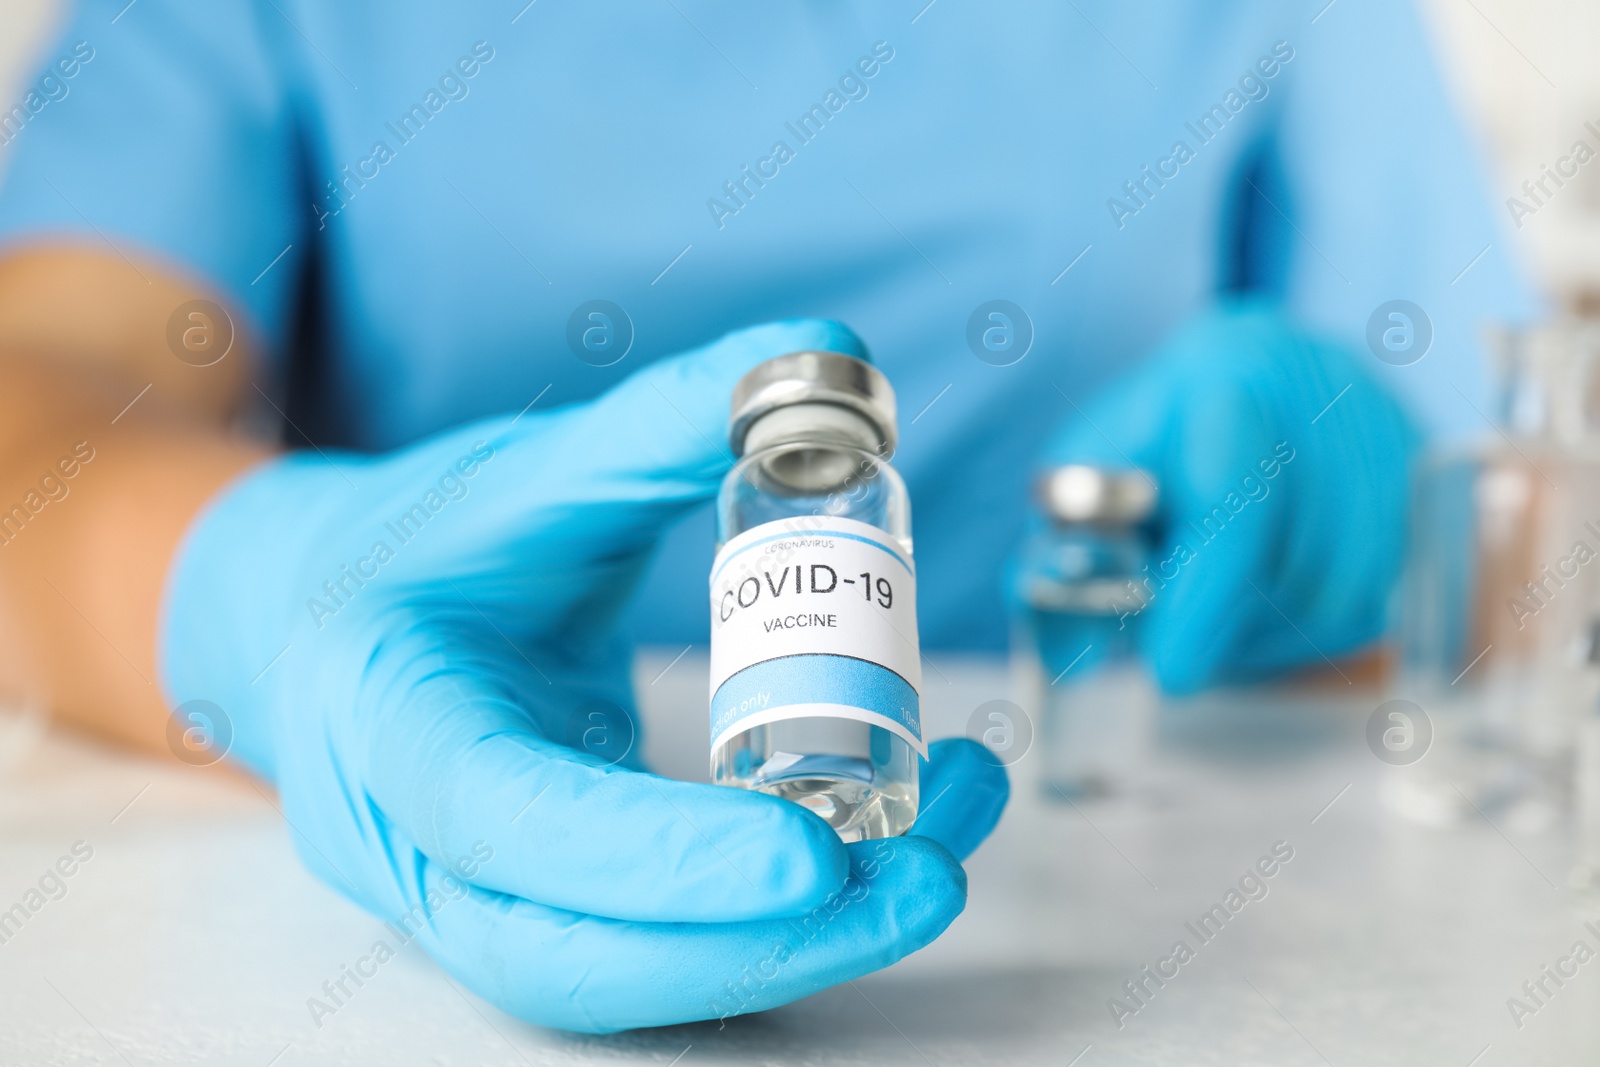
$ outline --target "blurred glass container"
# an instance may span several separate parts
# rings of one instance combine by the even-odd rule
[[[1591,701],[1579,719],[1575,731],[1573,776],[1574,824],[1574,860],[1568,878],[1569,885],[1592,899],[1600,895],[1600,701]],[[1593,666],[1600,666],[1600,620],[1590,627],[1587,661]]]
[[[1149,601],[1145,579],[1150,550],[1148,524],[1156,503],[1156,484],[1145,471],[1069,465],[1046,472],[1037,483],[1037,501],[1045,522],[1026,542],[1015,578],[1022,632],[1018,645],[1026,660],[1030,703],[1041,713],[1036,743],[1041,759],[1041,783],[1046,794],[1073,799],[1112,792],[1143,749],[1154,702],[1153,690],[1137,659],[1139,617]]]
[[[1388,780],[1389,806],[1418,822],[1443,823],[1497,813],[1525,830],[1549,825],[1569,808],[1575,729],[1596,698],[1596,669],[1587,662],[1588,629],[1600,606],[1600,327],[1590,321],[1570,321],[1490,338],[1500,384],[1494,432],[1476,445],[1440,449],[1424,457],[1416,469],[1402,612],[1402,662],[1397,694],[1420,703],[1433,721],[1433,750],[1417,766]]]

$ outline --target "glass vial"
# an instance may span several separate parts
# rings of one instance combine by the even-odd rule
[[[1560,323],[1491,337],[1500,386],[1496,429],[1474,442],[1444,442],[1422,457],[1414,472],[1406,576],[1401,607],[1401,668],[1393,694],[1418,703],[1430,717],[1431,745],[1415,765],[1384,780],[1385,805],[1416,823],[1443,825],[1488,817],[1526,831],[1553,827],[1569,808],[1578,730],[1596,698],[1597,671],[1585,659],[1589,630],[1600,596],[1600,529],[1591,505],[1600,495],[1600,332],[1593,324]]]
[[[909,504],[904,482],[888,462],[896,441],[895,398],[887,380],[872,364],[843,354],[811,351],[786,354],[755,367],[734,388],[729,439],[738,461],[721,486],[716,511],[718,549],[711,577],[711,777],[716,784],[747,788],[794,801],[826,820],[845,842],[900,835],[912,826],[918,808],[918,757],[927,755],[920,724],[920,670]]]
[[[1600,893],[1600,702],[1591,698],[1576,727],[1573,775],[1574,857],[1568,881],[1570,886],[1583,894],[1590,905]],[[1600,619],[1590,624],[1586,658],[1591,671],[1600,668]]]
[[[1047,523],[1026,542],[1017,577],[1026,633],[1037,667],[1036,688],[1041,716],[1038,736],[1045,794],[1074,799],[1111,793],[1139,755],[1154,703],[1153,690],[1138,660],[1139,619],[1149,599],[1143,573],[1150,556],[1147,525],[1156,503],[1156,484],[1147,472],[1069,465],[1045,473],[1036,485],[1037,504]]]

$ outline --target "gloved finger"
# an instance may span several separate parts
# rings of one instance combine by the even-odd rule
[[[1271,610],[1247,584],[1266,548],[1269,531],[1260,507],[1248,515],[1229,510],[1245,500],[1239,481],[1250,473],[1268,435],[1260,430],[1264,418],[1250,393],[1222,375],[1208,389],[1204,404],[1177,404],[1174,379],[1183,376],[1181,355],[1170,350],[1158,364],[1134,376],[1070,421],[1046,455],[1049,464],[1082,463],[1115,469],[1141,468],[1158,484],[1157,514],[1150,571],[1146,573],[1143,649],[1159,682],[1168,692],[1189,693],[1212,681],[1220,665],[1227,662],[1260,612]]]
[[[1261,562],[1274,535],[1271,516],[1260,510],[1232,516],[1224,537],[1220,534],[1207,543],[1199,534],[1187,540],[1196,547],[1173,579],[1152,596],[1142,641],[1144,654],[1161,687],[1169,693],[1188,694],[1220,680],[1220,675],[1260,631],[1262,620],[1270,615],[1269,624],[1289,628],[1280,615],[1274,591],[1262,572]]]
[[[659,922],[720,922],[787,916],[806,911],[840,888],[848,868],[844,847],[826,823],[797,805],[753,792],[677,781],[625,769],[609,759],[566,747],[538,734],[514,687],[500,682],[492,659],[464,654],[434,634],[407,632],[382,644],[361,690],[375,692],[388,705],[362,714],[367,786],[379,807],[423,852],[446,864],[487,845],[498,857],[478,885],[552,906],[615,918]]]
[[[665,521],[713,495],[734,460],[727,438],[731,394],[738,380],[755,365],[785,353],[803,350],[829,350],[867,358],[865,346],[845,325],[830,321],[799,318],[735,331],[706,346],[644,367],[593,401],[515,426],[505,423],[489,441],[501,458],[485,467],[477,491],[493,500],[480,505],[472,520],[478,527],[516,532],[524,544],[537,538],[547,557],[569,554],[575,560],[602,558],[651,543]]]
[[[1286,532],[1285,545],[1275,556],[1280,594],[1304,607],[1295,620],[1309,638],[1332,658],[1370,642],[1386,625],[1389,597],[1400,561],[1409,502],[1410,459],[1417,439],[1397,401],[1359,365],[1348,351],[1334,344],[1318,343],[1316,364],[1325,371],[1307,405],[1321,412],[1315,424],[1292,436],[1299,455],[1283,477],[1284,509],[1298,516],[1338,516],[1338,536],[1327,536],[1328,521],[1296,522]],[[1302,638],[1296,651],[1304,653],[1308,644]]]
[[[1235,384],[1174,416],[1160,460],[1165,496],[1162,550],[1175,563],[1155,570],[1168,576],[1150,594],[1144,649],[1156,677],[1168,692],[1189,693],[1217,680],[1218,669],[1233,661],[1265,615],[1281,625],[1270,590],[1263,588],[1273,548],[1282,530],[1282,498],[1253,499],[1248,487],[1259,484],[1257,461],[1273,455],[1271,414],[1267,403],[1248,385]]]
[[[1176,332],[1148,363],[1068,426],[1049,454],[1052,460],[1126,467],[1131,459],[1159,482],[1154,556],[1145,575],[1144,650],[1159,681],[1170,692],[1189,692],[1213,682],[1251,658],[1264,638],[1277,639],[1279,628],[1294,632],[1278,612],[1273,576],[1282,566],[1289,524],[1284,485],[1270,486],[1262,475],[1262,463],[1277,471],[1285,448],[1292,455],[1295,445],[1282,439],[1284,420],[1308,425],[1315,408],[1300,417],[1307,390],[1320,369],[1303,349],[1308,344],[1275,314],[1249,306],[1223,308],[1195,320]],[[1118,446],[1118,460],[1107,459],[1108,437]]]
[[[938,841],[959,860],[964,860],[988,835],[997,823],[1009,797],[1009,780],[1005,770],[982,745],[966,738],[949,738],[932,743],[929,748],[929,760],[922,766],[919,787],[919,815],[908,833]]]
[[[1170,589],[1159,592],[1146,638],[1152,664],[1168,691],[1185,692],[1220,681],[1251,680],[1308,661],[1349,652],[1379,633],[1395,560],[1393,532],[1403,520],[1407,433],[1398,407],[1343,350],[1310,336],[1271,312],[1248,309],[1208,316],[1174,343],[1175,356],[1195,374],[1225,353],[1232,381],[1227,388],[1208,380],[1206,402],[1189,405],[1175,421],[1162,471],[1172,485],[1168,551],[1181,542],[1190,551]],[[1382,514],[1381,526],[1366,521]]]
[[[449,455],[481,443],[479,453],[493,456],[481,464],[472,482],[472,507],[444,509],[429,521],[430,535],[400,556],[388,571],[429,589],[445,575],[469,601],[498,618],[522,618],[547,638],[584,643],[607,631],[646,564],[646,555],[672,521],[712,496],[734,460],[726,440],[731,394],[739,378],[758,363],[791,351],[827,349],[866,358],[863,343],[842,324],[820,320],[790,320],[738,331],[700,349],[649,365],[594,401],[546,415],[481,423],[458,432],[456,441],[438,443],[438,450]],[[397,485],[394,505],[380,509],[382,514],[403,514],[417,487]],[[539,612],[521,610],[528,603],[539,604]]]
[[[593,1033],[727,1017],[771,1008],[885,967],[934,940],[965,907],[966,878],[958,862],[936,842],[909,836],[850,845],[851,873],[837,893],[789,920],[713,923],[635,923],[578,914],[473,889],[435,909],[424,933],[427,950],[475,991],[510,1014],[541,1025]],[[498,852],[481,867],[488,872],[502,861]],[[423,878],[436,887],[441,873],[435,868]]]
[[[822,349],[868,359],[866,346],[847,326],[832,320],[790,319],[734,331],[704,347],[651,364],[581,409],[571,428],[584,453],[570,457],[612,485],[640,482],[647,495],[665,477],[715,489],[716,480],[733,464],[727,440],[732,390],[740,378],[757,364],[785,353]]]

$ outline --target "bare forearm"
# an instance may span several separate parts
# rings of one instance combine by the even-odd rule
[[[156,682],[156,630],[163,576],[184,529],[208,497],[239,472],[263,457],[264,451],[230,439],[218,429],[162,411],[160,398],[145,394],[129,411],[120,411],[138,392],[108,379],[24,360],[0,358],[0,636],[0,679],[13,694],[42,701],[53,714],[80,727],[150,750],[163,747],[166,713]]]
[[[265,457],[267,451],[229,436],[225,426],[249,377],[249,353],[243,344],[213,367],[197,368],[173,356],[165,337],[171,310],[202,293],[146,264],[140,272],[115,259],[74,250],[46,249],[0,261],[0,696],[39,702],[55,716],[74,725],[149,750],[164,751],[167,714],[156,681],[156,636],[163,579],[183,531],[207,499],[236,474]]]

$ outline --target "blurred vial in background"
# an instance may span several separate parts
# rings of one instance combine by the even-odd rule
[[[1020,612],[1017,651],[1024,664],[1025,694],[1040,716],[1036,743],[1040,758],[1042,788],[1047,796],[1070,799],[1102,795],[1120,789],[1144,746],[1154,702],[1153,690],[1138,660],[1139,619],[1150,598],[1144,581],[1150,553],[1149,523],[1158,497],[1155,481],[1145,471],[1069,465],[1046,472],[1037,482],[1037,502],[1045,521],[1026,543],[1013,577]]]
[[[1414,821],[1444,825],[1482,813],[1528,831],[1551,825],[1570,808],[1575,731],[1595,703],[1600,675],[1587,656],[1590,622],[1600,610],[1600,330],[1593,322],[1568,321],[1491,338],[1500,379],[1496,432],[1475,445],[1447,447],[1423,458],[1416,471],[1402,615],[1402,663],[1397,694],[1422,704],[1434,722],[1435,743],[1428,757],[1387,781],[1385,798],[1390,807]]]
[[[1591,700],[1579,717],[1575,732],[1575,754],[1573,772],[1575,854],[1568,885],[1591,897],[1600,897],[1600,700]],[[1587,661],[1594,668],[1600,669],[1600,618],[1590,624]]]

